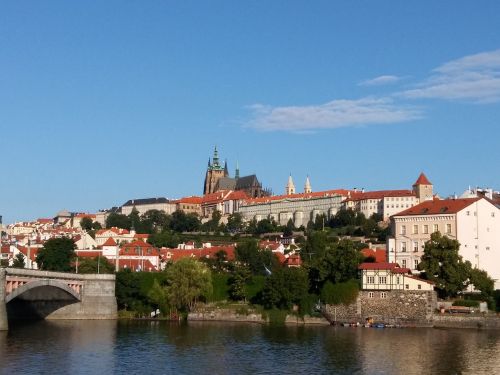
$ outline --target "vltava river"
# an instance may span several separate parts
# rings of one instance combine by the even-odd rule
[[[9,332],[0,332],[0,373],[5,374],[232,374],[479,374],[500,374],[500,331],[417,329],[386,329],[295,326],[273,327],[250,324],[213,322],[181,324],[162,322],[69,321],[42,321],[12,326]]]

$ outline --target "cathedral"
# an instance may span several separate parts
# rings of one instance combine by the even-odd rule
[[[272,195],[270,191],[262,188],[262,184],[258,180],[256,175],[252,175],[240,177],[239,168],[237,164],[234,178],[230,177],[228,172],[227,161],[224,162],[224,166],[220,163],[217,148],[215,147],[212,159],[209,158],[208,165],[205,177],[203,193],[204,195],[216,192],[220,190],[225,190],[244,191],[249,197],[253,198]]]

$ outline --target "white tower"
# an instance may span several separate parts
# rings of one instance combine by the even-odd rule
[[[306,193],[307,194],[312,192],[311,184],[310,183],[309,176],[307,176],[304,188],[304,193]]]
[[[286,195],[295,194],[295,186],[293,182],[291,174],[290,173],[288,180],[288,182],[285,189],[285,193]]]

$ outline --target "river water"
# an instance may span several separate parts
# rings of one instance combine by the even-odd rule
[[[402,329],[349,328],[326,326],[297,326],[277,327],[240,323],[192,322],[185,324],[163,322],[69,321],[42,321],[12,325],[9,332],[0,332],[0,374],[234,374],[486,374],[500,374],[500,332],[450,329],[445,330],[420,328]]]

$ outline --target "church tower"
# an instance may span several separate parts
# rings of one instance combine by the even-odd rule
[[[423,202],[427,200],[432,200],[433,198],[433,187],[432,183],[428,180],[424,173],[421,173],[417,180],[413,185],[413,192],[414,190],[416,196],[419,200],[419,202]]]
[[[203,194],[209,194],[214,192],[218,181],[221,177],[228,177],[227,164],[226,162],[224,167],[220,164],[218,154],[217,148],[215,145],[213,157],[211,161],[209,160],[206,174],[205,178]]]
[[[290,173],[288,180],[288,182],[285,189],[285,194],[288,195],[295,194],[295,186],[293,182],[291,174]]]
[[[307,194],[311,193],[312,191],[311,185],[310,183],[309,176],[307,176],[304,188],[304,193]]]

